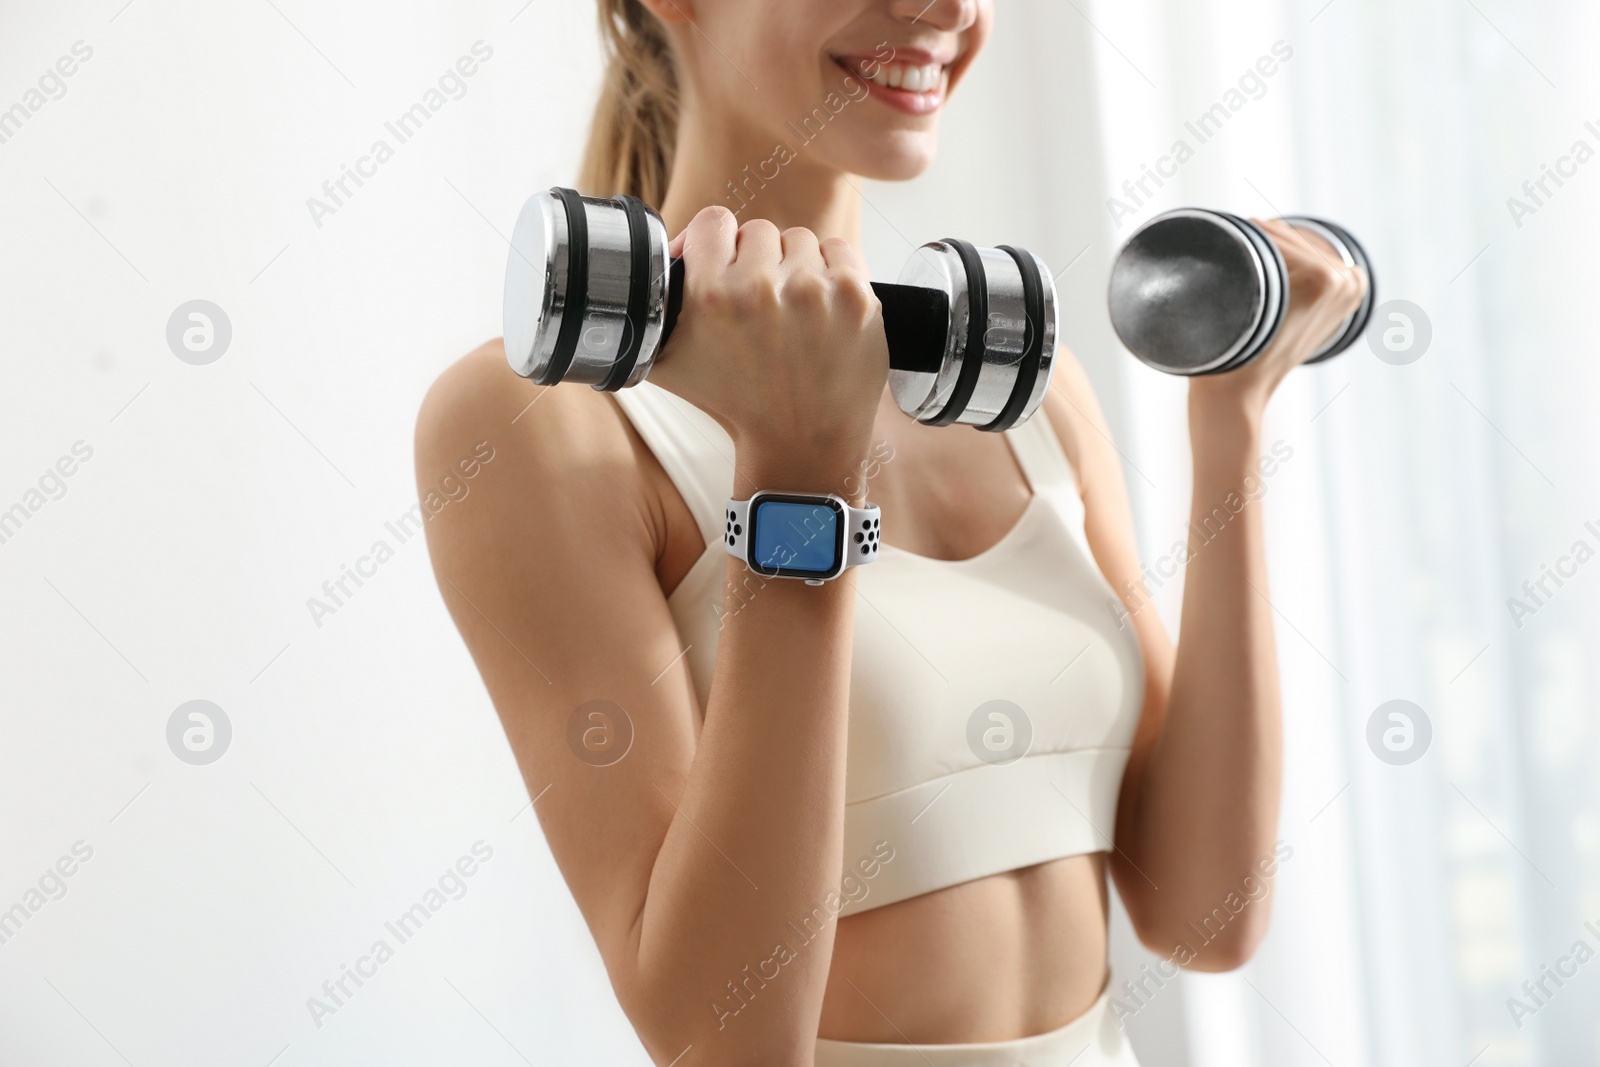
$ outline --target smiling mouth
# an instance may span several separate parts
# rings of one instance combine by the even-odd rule
[[[866,81],[876,89],[926,98],[942,98],[949,66],[939,63],[912,63],[898,60],[884,63],[875,58],[835,57],[835,62],[848,72]]]

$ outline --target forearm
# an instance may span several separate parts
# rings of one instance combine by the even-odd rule
[[[1281,714],[1272,613],[1267,582],[1261,509],[1256,502],[1261,444],[1258,413],[1245,405],[1220,409],[1190,398],[1194,464],[1194,492],[1179,642],[1163,727],[1142,772],[1132,858],[1161,890],[1150,895],[1147,924],[1182,940],[1185,923],[1196,922],[1240,891],[1246,877],[1261,880],[1259,861],[1272,855],[1281,785]],[[1269,910],[1264,900],[1245,909],[1198,962],[1200,967],[1234,965],[1263,933]]]
[[[637,973],[653,1014],[677,1044],[667,1058],[694,1042],[698,1063],[761,1062],[809,1062],[831,955],[834,925],[827,898],[840,890],[850,654],[853,625],[853,574],[816,588],[798,581],[755,577],[738,561],[729,559],[715,672],[693,763],[681,787],[660,783],[677,808],[654,867],[637,934]],[[740,467],[739,485],[828,489],[813,473],[747,460]]]

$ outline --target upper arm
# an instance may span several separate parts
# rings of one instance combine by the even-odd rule
[[[1149,597],[1137,548],[1137,542],[1121,460],[1085,371],[1065,347],[1059,353],[1045,405],[1052,425],[1059,428],[1064,448],[1077,471],[1085,512],[1085,533],[1095,561],[1128,612],[1122,623],[1133,626],[1140,643],[1145,665],[1143,708],[1121,788],[1115,833],[1118,840],[1128,841],[1137,823],[1139,793],[1145,769],[1164,722],[1175,660],[1175,648]],[[1125,898],[1143,892],[1147,884],[1138,874],[1128,879],[1123,856],[1113,852],[1111,867]]]
[[[510,373],[497,340],[466,357],[442,374],[422,404],[416,431],[417,478],[423,499],[460,460],[487,446],[493,453],[463,497],[451,499],[424,523],[437,584],[497,709],[552,852],[598,944],[625,1007],[635,931],[652,868],[674,812],[667,796],[677,794],[692,759],[699,712],[684,666],[660,673],[680,655],[681,643],[655,572],[659,534],[644,492],[634,440],[611,399],[586,389],[546,390]]]

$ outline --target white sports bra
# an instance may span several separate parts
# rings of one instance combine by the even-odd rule
[[[1072,855],[1110,850],[1120,784],[1142,705],[1144,678],[1141,645],[1089,551],[1074,473],[1041,408],[1028,422],[1004,433],[1034,493],[1023,515],[998,543],[969,560],[940,561],[886,545],[876,561],[853,572],[858,592],[851,671],[844,843],[844,868],[892,853],[845,903],[839,914],[857,913],[975,879]],[[707,704],[724,605],[723,505],[732,492],[734,450],[728,435],[712,418],[677,396],[647,382],[613,395],[683,496],[708,546],[668,599],[702,709]]]

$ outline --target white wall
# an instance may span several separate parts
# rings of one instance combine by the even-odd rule
[[[502,238],[523,196],[572,173],[598,58],[587,5],[499,4],[232,4],[121,2],[7,6],[0,27],[0,98],[7,107],[79,39],[93,55],[0,151],[1,306],[0,507],[9,507],[80,439],[94,454],[0,551],[0,627],[5,743],[0,749],[0,907],[8,907],[80,839],[94,854],[0,951],[0,1062],[48,1064],[326,1063],[646,1062],[611,997],[586,932],[551,860],[480,682],[439,600],[420,537],[402,544],[384,527],[414,502],[411,430],[422,391],[445,364],[498,331]],[[447,905],[319,1029],[305,1002],[371,943],[480,839],[494,854]],[[494,52],[445,107],[335,214],[315,224],[305,204],[480,39]],[[220,304],[234,329],[229,351],[206,367],[179,362],[164,340],[168,315],[194,297]],[[168,716],[195,697],[221,705],[233,725],[231,748],[212,766],[186,766],[166,746]],[[383,538],[396,552],[335,615],[315,621],[305,603]]]

